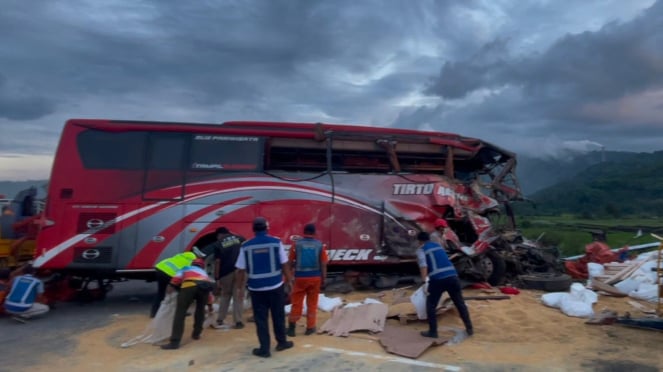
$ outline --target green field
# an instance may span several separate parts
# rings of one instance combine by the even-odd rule
[[[524,236],[530,239],[536,239],[543,233],[541,240],[544,244],[557,246],[564,257],[584,253],[584,246],[593,240],[589,230],[601,229],[607,232],[607,242],[613,249],[627,245],[635,245],[649,243],[656,241],[648,234],[652,232],[660,234],[663,230],[663,219],[658,218],[646,219],[642,218],[624,219],[583,219],[569,215],[560,216],[533,216],[519,217],[517,223]],[[642,237],[634,238],[638,231],[642,229]]]

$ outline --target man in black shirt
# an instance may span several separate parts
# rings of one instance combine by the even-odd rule
[[[219,304],[219,311],[215,328],[220,328],[224,326],[224,320],[228,311],[231,297],[233,304],[233,320],[235,329],[240,329],[244,327],[242,319],[243,304],[241,283],[236,283],[235,265],[241,244],[245,241],[244,237],[233,234],[225,227],[221,227],[216,230],[217,236],[217,242],[213,243],[215,262],[215,277],[217,284],[221,289]],[[206,246],[206,251],[209,250]]]

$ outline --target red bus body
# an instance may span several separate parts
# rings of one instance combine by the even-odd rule
[[[220,124],[171,123],[73,119],[65,124],[54,161],[41,231],[38,236],[35,266],[42,269],[99,277],[148,277],[157,261],[194,247],[202,247],[214,241],[214,230],[222,225],[246,237],[252,236],[251,223],[256,216],[264,216],[269,220],[271,234],[290,244],[301,235],[304,225],[315,222],[318,236],[328,247],[332,266],[397,264],[414,261],[415,235],[420,230],[430,231],[434,220],[442,216],[448,219],[452,227],[470,226],[468,234],[459,234],[461,239],[481,249],[482,235],[491,229],[486,213],[499,208],[499,203],[521,197],[515,177],[515,155],[481,140],[445,133],[361,126],[311,123],[231,122]],[[486,181],[491,192],[483,192]]]

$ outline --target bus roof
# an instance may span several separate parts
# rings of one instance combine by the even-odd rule
[[[77,125],[96,129],[114,131],[154,130],[157,125],[160,131],[219,133],[238,135],[263,136],[293,138],[310,138],[322,141],[326,137],[364,140],[390,139],[410,142],[428,143],[453,147],[475,154],[480,150],[487,148],[500,155],[502,161],[516,157],[513,153],[483,140],[452,133],[360,125],[316,123],[254,121],[229,121],[218,124],[212,123],[171,122],[153,121],[118,120],[88,119],[69,119],[66,125]]]

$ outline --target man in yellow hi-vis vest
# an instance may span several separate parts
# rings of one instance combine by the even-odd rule
[[[196,255],[192,252],[184,252],[163,260],[156,264],[155,268],[157,285],[157,295],[153,303],[150,316],[153,318],[157,313],[161,303],[165,296],[166,290],[173,276],[184,267],[190,266],[193,260],[196,259]]]

